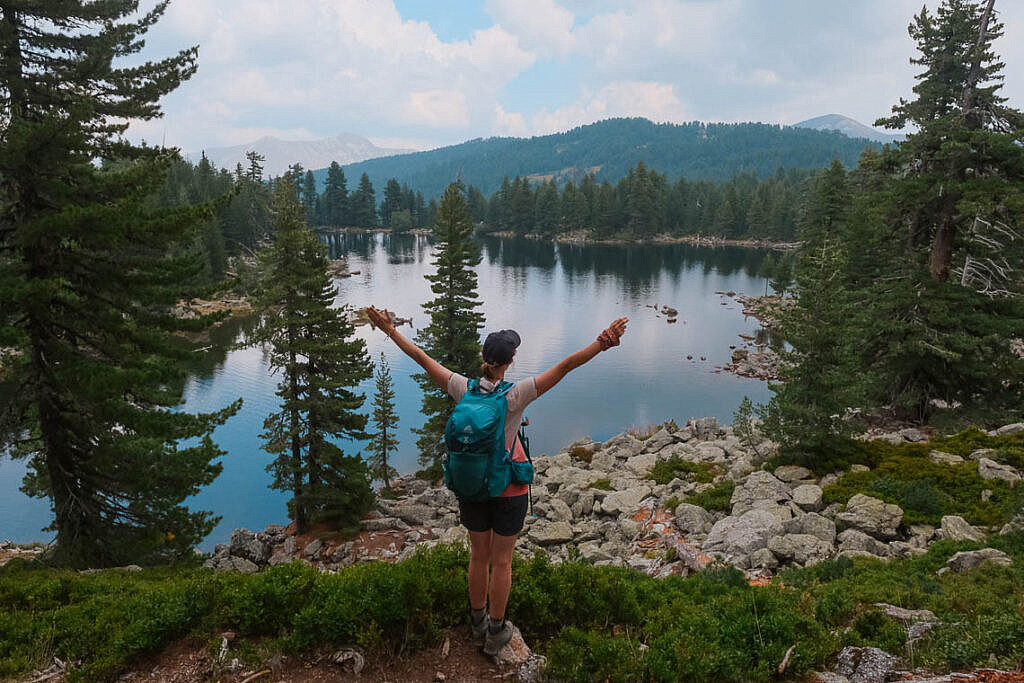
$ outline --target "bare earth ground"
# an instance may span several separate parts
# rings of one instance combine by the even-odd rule
[[[447,656],[442,656],[443,646],[427,649],[406,657],[381,656],[368,658],[360,674],[353,673],[351,665],[339,665],[331,661],[332,652],[326,651],[298,656],[278,656],[259,669],[242,666],[231,670],[232,655],[230,650],[224,662],[216,665],[205,643],[193,638],[185,638],[173,643],[160,653],[142,660],[129,672],[119,677],[119,681],[134,683],[159,681],[163,683],[263,683],[276,682],[303,683],[345,681],[361,683],[413,683],[441,681],[448,683],[468,683],[511,679],[515,672],[502,672],[480,649],[480,643],[468,639],[468,629],[455,629],[448,636],[450,645]],[[22,679],[21,683],[38,680],[38,673]],[[65,680],[61,674],[45,681],[57,683]]]

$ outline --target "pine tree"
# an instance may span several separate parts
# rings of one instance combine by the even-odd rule
[[[917,128],[898,148],[890,148],[862,163],[862,174],[870,192],[858,205],[857,230],[873,248],[874,267],[860,259],[856,271],[864,289],[861,298],[872,305],[859,308],[863,331],[863,365],[878,369],[869,399],[878,404],[895,406],[903,417],[928,420],[937,401],[961,405],[964,413],[980,411],[996,421],[1001,410],[1019,410],[1023,372],[1010,351],[1009,339],[1024,328],[1024,314],[1021,310],[1021,240],[1010,240],[989,274],[978,283],[964,270],[970,259],[989,249],[971,230],[981,224],[1013,232],[1024,216],[1024,151],[1019,144],[1024,126],[1022,112],[1006,107],[1000,94],[1002,64],[991,45],[1003,32],[989,2],[984,5],[967,0],[944,0],[933,14],[925,7],[908,27],[920,55],[911,61],[923,67],[914,87],[915,99],[895,105],[892,116],[877,123],[896,128],[911,125]],[[997,282],[999,269],[1008,274],[1003,282]],[[870,282],[863,282],[864,275],[873,271]]]
[[[22,351],[7,368],[0,397],[0,444],[11,445],[11,456],[30,459],[22,491],[50,501],[56,538],[48,557],[57,564],[102,566],[134,562],[146,564],[187,557],[218,521],[209,512],[193,512],[181,504],[221,472],[211,432],[238,409],[240,401],[210,415],[169,411],[181,403],[184,361],[192,355],[190,345],[172,331],[200,328],[210,320],[186,321],[174,315],[174,306],[202,278],[202,255],[195,247],[198,226],[213,216],[209,205],[169,209],[159,203],[159,194],[173,159],[161,150],[131,146],[122,139],[129,118],[150,119],[160,115],[159,100],[195,72],[195,47],[166,59],[117,69],[112,61],[140,52],[144,35],[166,10],[166,2],[134,20],[136,3],[20,2],[0,6],[0,108],[4,113],[4,134],[0,152],[0,346],[11,345]],[[180,448],[179,441],[195,438],[195,446]]]
[[[384,197],[380,209],[381,224],[385,227],[392,227],[392,217],[394,213],[402,209],[404,202],[404,194],[397,180],[392,178],[387,181],[385,188]]]
[[[344,226],[348,224],[348,196],[346,178],[341,166],[336,162],[332,162],[328,170],[325,189],[321,199],[321,210],[323,217],[323,224],[330,226]]]
[[[307,170],[302,180],[302,189],[301,193],[304,207],[306,220],[308,225],[320,225],[318,218],[318,195],[316,185],[315,176],[311,170]]]
[[[860,397],[853,339],[842,332],[848,327],[849,297],[842,275],[844,264],[839,241],[827,230],[813,247],[802,253],[796,269],[796,285],[799,293],[797,306],[788,309],[782,318],[782,328],[791,348],[780,352],[783,362],[782,372],[785,382],[769,385],[775,395],[764,411],[766,433],[779,444],[784,453],[810,463],[816,458],[843,448],[843,438],[853,433],[853,427],[845,418],[847,408],[857,405]]]
[[[347,456],[330,438],[364,439],[367,417],[358,413],[365,398],[354,389],[372,374],[363,341],[357,338],[344,309],[331,308],[337,293],[328,274],[326,248],[305,225],[304,212],[291,179],[286,175],[276,184],[273,208],[277,241],[260,255],[264,273],[263,288],[255,303],[261,320],[251,342],[267,344],[271,366],[283,374],[276,394],[282,398],[281,409],[266,418],[262,436],[265,450],[277,456],[267,469],[274,475],[271,487],[292,492],[287,509],[301,531],[312,521],[329,521],[347,529],[357,525],[361,514],[373,503],[368,467],[359,456]]]
[[[369,228],[376,227],[377,223],[376,203],[374,189],[367,174],[363,173],[358,187],[351,197],[349,218],[356,227]]]
[[[434,226],[436,273],[426,276],[436,297],[422,306],[431,322],[421,330],[416,340],[426,353],[450,370],[472,378],[479,373],[480,351],[479,333],[484,321],[483,314],[478,311],[482,304],[477,297],[477,278],[474,269],[481,261],[480,247],[472,241],[473,232],[464,195],[464,190],[460,183],[452,183],[447,188],[442,199]],[[415,375],[424,392],[422,411],[427,417],[425,425],[416,432],[421,435],[417,441],[420,462],[431,476],[438,476],[443,448],[442,438],[444,427],[454,406],[448,394],[437,387],[425,373]]]
[[[389,455],[397,450],[398,442],[396,438],[398,418],[395,412],[394,393],[394,386],[388,363],[382,351],[375,376],[376,390],[374,397],[373,419],[375,430],[369,444],[370,454],[370,469],[373,480],[382,480],[386,488],[390,488],[390,480],[398,475],[397,470],[389,464]]]

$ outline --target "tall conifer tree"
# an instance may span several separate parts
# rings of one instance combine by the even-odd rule
[[[23,491],[50,500],[56,543],[48,555],[56,563],[72,565],[148,564],[188,555],[217,522],[208,512],[191,512],[181,503],[215,478],[221,467],[213,461],[222,454],[209,437],[213,429],[237,410],[238,402],[216,413],[195,415],[167,410],[181,403],[182,361],[191,356],[190,346],[172,331],[199,328],[210,320],[184,321],[173,315],[174,306],[201,277],[202,263],[195,245],[198,225],[212,217],[210,206],[165,208],[157,197],[170,163],[170,155],[153,148],[131,146],[121,138],[129,120],[159,117],[159,100],[195,72],[195,47],[168,58],[120,68],[114,61],[140,52],[144,36],[168,7],[165,1],[133,21],[137,2],[32,1],[0,4],[0,105],[4,139],[0,149],[0,273],[0,346],[13,345],[21,351],[5,374],[0,399],[0,442],[13,445],[12,456],[29,460]],[[199,438],[195,446],[179,449],[179,440]]]
[[[474,269],[481,261],[480,247],[472,240],[473,230],[461,183],[451,183],[444,193],[434,226],[435,247],[434,274],[426,276],[436,297],[422,306],[430,319],[429,324],[421,330],[416,340],[426,353],[450,370],[472,378],[479,374],[481,348],[479,338],[484,319],[477,293],[477,278]],[[415,376],[424,391],[422,412],[427,416],[427,423],[417,431],[420,464],[434,477],[440,474],[440,459],[443,454],[442,432],[454,406],[446,391],[441,391],[427,375],[421,373]]]
[[[282,399],[281,409],[265,419],[264,448],[277,457],[267,468],[273,475],[272,487],[292,492],[288,511],[302,531],[313,521],[329,521],[347,529],[358,525],[359,517],[373,502],[367,465],[359,456],[349,456],[329,439],[365,439],[366,416],[356,412],[363,406],[364,396],[356,392],[359,383],[373,374],[362,340],[357,338],[345,310],[331,307],[337,293],[328,273],[326,248],[307,227],[294,184],[287,174],[276,183],[273,207],[276,235],[275,244],[261,254],[265,282],[256,304],[262,320],[251,341],[268,345],[271,366],[283,372],[277,393]]]
[[[396,436],[398,420],[395,410],[394,384],[386,358],[382,351],[375,375],[376,389],[373,404],[373,422],[375,428],[369,446],[371,475],[373,479],[383,481],[386,488],[390,488],[390,480],[398,475],[397,471],[389,462],[389,457],[397,450],[398,442]]]

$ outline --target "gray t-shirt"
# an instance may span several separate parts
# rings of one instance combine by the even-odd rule
[[[514,384],[513,388],[506,394],[507,408],[505,427],[506,448],[512,451],[525,408],[536,399],[538,395],[535,378],[531,376]],[[457,403],[468,390],[468,379],[460,374],[453,372],[448,383],[448,393]],[[488,380],[480,378],[480,388],[485,391],[492,391],[496,385]]]

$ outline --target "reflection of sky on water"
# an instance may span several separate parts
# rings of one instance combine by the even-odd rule
[[[752,250],[695,248],[684,244],[635,247],[556,245],[535,241],[485,238],[483,259],[477,270],[487,332],[502,328],[515,328],[524,338],[509,377],[512,381],[541,372],[590,341],[615,317],[630,316],[629,330],[621,345],[574,372],[527,411],[534,454],[551,453],[583,435],[602,441],[631,426],[710,415],[728,422],[744,394],[763,402],[770,396],[765,383],[711,371],[728,360],[739,333],[755,334],[757,322],[743,317],[738,304],[715,291],[762,292],[764,282],[755,276],[763,254]],[[215,431],[215,440],[226,453],[222,475],[187,503],[191,508],[212,510],[224,518],[202,547],[209,550],[238,527],[257,529],[285,519],[285,494],[267,488],[269,455],[260,448],[263,419],[277,406],[276,377],[269,373],[264,352],[256,348],[233,350],[218,348],[200,357],[185,389],[185,410],[212,411],[241,396],[245,403],[237,415]],[[385,307],[421,326],[427,322],[420,305],[433,297],[424,275],[432,271],[430,241],[425,237],[358,234],[331,237],[332,254],[347,253],[353,277],[337,280],[339,305]],[[418,368],[381,334],[365,326],[356,329],[374,360],[385,350],[395,382],[400,444],[394,463],[402,473],[417,469],[414,428],[422,425],[420,389],[411,376]],[[16,490],[24,473],[24,464],[0,460],[0,538],[24,541],[44,538],[39,529],[51,521],[47,502],[30,500]],[[212,340],[223,347],[252,324],[238,318],[220,326]],[[670,325],[648,305],[668,305],[679,310],[679,323]],[[362,386],[369,404],[374,389],[371,379]],[[351,453],[363,444],[341,443]],[[406,325],[399,329],[408,337],[415,335]]]

